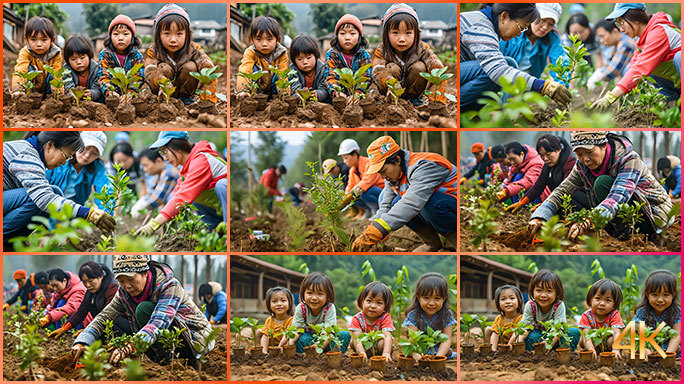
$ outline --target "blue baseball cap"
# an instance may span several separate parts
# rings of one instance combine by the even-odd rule
[[[130,140],[130,137],[128,133],[126,132],[117,132],[114,138],[117,143],[122,141],[127,142],[131,141]]]
[[[168,144],[171,139],[180,139],[189,140],[189,136],[187,131],[160,131],[158,138],[154,143],[150,145],[150,149],[154,150],[159,148]]]
[[[614,6],[614,10],[605,18],[608,20],[613,20],[623,16],[627,11],[631,9],[635,9],[646,10],[646,7],[644,3],[618,3]]]

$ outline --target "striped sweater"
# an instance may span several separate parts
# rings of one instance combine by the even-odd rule
[[[526,90],[541,91],[544,81],[509,65],[506,61],[500,49],[500,43],[497,24],[497,19],[492,16],[492,8],[488,6],[479,11],[463,12],[460,16],[460,62],[477,60],[484,71],[494,83],[499,84],[499,79],[504,77],[513,82],[519,77],[524,78],[527,84]]]
[[[86,217],[90,209],[54,193],[46,177],[46,167],[42,158],[42,148],[38,151],[39,145],[33,136],[33,144],[27,140],[17,140],[3,143],[3,177],[3,191],[24,188],[31,199],[41,211],[48,212],[49,203],[56,203],[59,209],[66,203],[74,208],[72,217]]]

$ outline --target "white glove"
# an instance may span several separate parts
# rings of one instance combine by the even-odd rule
[[[147,208],[146,200],[145,198],[141,198],[134,204],[131,210],[131,215],[133,219],[137,219],[140,215],[139,211],[143,210]]]
[[[596,83],[605,79],[604,78],[602,71],[599,69],[592,74],[588,80],[587,84],[588,90],[593,91],[596,87]]]

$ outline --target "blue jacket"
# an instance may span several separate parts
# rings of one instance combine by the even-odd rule
[[[104,163],[100,159],[94,162],[94,169],[92,173],[88,171],[87,167],[82,168],[78,174],[70,161],[59,167],[46,171],[46,177],[50,185],[58,186],[63,192],[66,198],[82,205],[88,200],[93,190],[94,185],[95,191],[99,193],[103,186],[110,186],[109,178],[106,173]],[[96,205],[101,209],[105,208],[99,199],[95,199]]]
[[[215,302],[218,308],[218,310],[213,317],[217,322],[225,317],[227,312],[227,296],[225,292],[221,290],[214,294],[213,298],[212,298],[211,302]],[[208,321],[211,317],[208,308],[204,313]]]
[[[681,193],[681,165],[676,165],[672,170],[669,175],[666,179],[664,187],[666,191],[676,198],[680,197]]]
[[[516,37],[508,41],[500,40],[500,49],[503,54],[512,58],[519,63],[519,68],[537,78],[541,76],[549,62],[555,64],[559,57],[565,57],[565,52],[563,48],[559,34],[555,31],[551,31],[548,35],[550,39],[548,44],[543,43],[542,39],[538,39],[533,46],[528,37],[523,33]],[[550,72],[554,79],[558,80],[555,72]]]

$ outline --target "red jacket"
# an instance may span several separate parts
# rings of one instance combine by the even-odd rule
[[[517,195],[522,189],[528,190],[532,188],[539,177],[544,164],[536,149],[528,145],[523,145],[527,151],[525,158],[521,164],[517,166],[513,165],[510,168],[510,173],[505,182],[504,190],[507,192],[507,196],[509,197]],[[516,181],[512,181],[516,174],[522,173],[523,175],[522,179]],[[546,188],[542,195],[542,200],[546,198],[550,192]]]
[[[50,318],[50,323],[60,320],[64,316],[70,316],[79,309],[87,290],[77,275],[69,271],[65,271],[69,277],[67,285],[63,291],[53,293],[53,303],[57,303],[62,299],[66,300],[66,302],[63,306],[49,310],[46,315]]]
[[[224,160],[220,158],[217,152],[213,150],[208,142],[203,140],[195,143],[189,155],[180,172],[180,176],[173,191],[172,197],[159,213],[170,219],[177,215],[179,207],[185,202],[191,203],[196,202],[217,208],[217,212],[221,210],[219,201],[213,190],[217,182],[222,179],[227,177],[227,166]]]
[[[279,178],[276,174],[276,168],[270,168],[262,173],[259,183],[263,185],[267,188],[269,196],[283,196],[278,189]]]
[[[381,176],[377,173],[370,175],[366,173],[369,167],[369,158],[364,156],[359,156],[357,167],[350,167],[349,174],[349,180],[346,187],[345,192],[350,193],[353,188],[358,185],[365,193],[371,186],[376,186],[383,189],[385,185],[385,183]]]

